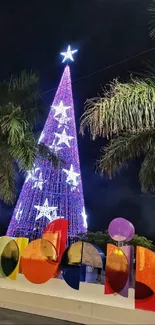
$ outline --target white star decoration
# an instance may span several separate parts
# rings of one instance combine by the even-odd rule
[[[87,216],[85,211],[85,207],[83,207],[82,214],[81,214],[83,218],[84,223],[83,224],[84,227],[87,228]]]
[[[78,173],[74,172],[73,165],[71,165],[70,168],[70,170],[64,169],[63,170],[67,175],[66,183],[67,183],[73,186],[74,188],[78,186],[79,181],[76,179],[81,175]]]
[[[66,52],[61,52],[61,55],[64,56],[63,61],[62,60],[63,64],[66,60],[69,60],[74,61],[73,56],[73,54],[77,52],[79,50],[75,49],[77,50],[71,50],[71,49],[70,45],[69,45]]]
[[[21,203],[20,203],[15,217],[16,220],[19,220],[22,214],[23,210],[21,210]]]
[[[57,120],[59,122],[58,127],[58,129],[62,127],[63,126],[67,127],[68,129],[67,122],[70,121],[71,118],[66,117],[62,115],[60,118],[58,117],[54,119]]]
[[[37,220],[43,217],[45,217],[50,221],[54,221],[52,220],[58,219],[57,214],[57,207],[49,207],[48,201],[47,197],[45,201],[43,205],[44,206],[36,205],[33,207],[36,208],[39,212],[39,213],[36,218],[35,220]],[[52,215],[50,214],[52,211]]]
[[[49,149],[53,152],[57,153],[58,151],[62,149],[61,147],[57,146],[55,139],[52,144],[52,145],[49,146]]]
[[[43,184],[44,182],[42,177],[42,173],[40,173],[38,181],[37,178],[34,183],[33,188],[37,188],[37,187],[41,190],[42,190]]]
[[[67,112],[66,111],[72,106],[64,106],[63,101],[60,101],[60,104],[56,106],[54,105],[51,107],[54,108],[56,112],[55,111],[54,117],[58,116],[60,114],[62,115],[60,116],[67,117]]]
[[[57,145],[59,145],[63,143],[65,143],[70,149],[70,143],[68,142],[74,138],[73,136],[68,136],[65,130],[65,128],[61,134],[55,133],[56,137],[60,138],[59,139]]]
[[[35,175],[38,170],[40,170],[40,168],[35,168],[35,164],[34,167],[30,170],[27,172],[27,176],[25,181],[26,183],[30,180],[33,181],[31,180],[36,180],[36,176]]]

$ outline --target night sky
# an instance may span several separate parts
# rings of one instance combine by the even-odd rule
[[[79,134],[79,119],[84,109],[84,103],[87,98],[94,97],[101,91],[101,85],[105,86],[109,81],[118,76],[123,80],[127,81],[130,71],[137,72],[143,69],[143,62],[153,59],[155,51],[144,54],[120,64],[117,63],[152,48],[155,44],[149,37],[148,25],[149,19],[148,8],[152,0],[41,0],[25,1],[13,0],[0,3],[0,38],[1,42],[0,61],[0,82],[13,73],[19,73],[22,69],[38,71],[40,78],[40,86],[45,108],[44,115],[38,127],[40,131],[43,126],[63,71],[63,67],[59,53],[65,50],[68,44],[79,49],[75,62],[71,68],[72,72],[73,88],[77,129]],[[88,134],[83,138],[79,135],[79,143],[81,167],[86,207],[90,230],[94,231],[99,230],[104,231],[112,219],[119,216],[127,218],[135,225],[137,234],[145,235],[155,240],[155,229],[154,225],[155,211],[155,196],[141,194],[137,175],[139,162],[130,163],[129,167],[111,181],[105,177],[101,178],[95,171],[94,164],[100,153],[100,148],[106,141],[102,139],[92,142]],[[12,214],[12,208],[1,203],[0,210],[0,226],[1,234],[5,234],[7,226]],[[21,187],[23,179],[18,177],[19,191]],[[106,67],[116,65],[110,68]]]

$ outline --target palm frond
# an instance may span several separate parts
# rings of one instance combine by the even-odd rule
[[[8,84],[8,92],[7,96],[9,101],[14,103],[16,106],[20,105],[25,116],[29,123],[34,124],[36,124],[36,122],[40,114],[42,113],[43,109],[43,105],[40,94],[39,89],[39,78],[37,74],[32,72],[29,73],[25,71],[24,71],[18,76],[20,77],[11,77],[11,78]]]
[[[152,146],[152,147],[148,152],[145,157],[141,166],[139,174],[139,178],[141,186],[141,188],[143,192],[147,192],[149,190],[153,192],[155,191],[155,146]]]
[[[153,0],[153,2],[150,7],[149,9],[150,17],[149,25],[150,35],[154,40],[155,36],[155,0]]]
[[[13,164],[13,162],[11,159],[11,157],[7,156],[6,152],[3,152],[0,160],[0,197],[5,203],[9,204],[13,204],[16,196],[15,179],[15,172]]]
[[[145,60],[144,65],[144,73],[143,77],[145,77],[145,78],[147,77],[150,81],[150,85],[152,81],[153,86],[154,86],[155,82],[155,65],[154,61],[148,61],[146,62]]]
[[[42,143],[38,145],[38,155],[43,158],[47,159],[51,162],[52,162],[53,167],[56,168],[60,165],[65,165],[65,162],[58,156],[53,152],[51,152],[51,150],[44,144]]]
[[[7,203],[13,203],[15,199],[15,187],[14,183],[15,179],[14,168],[14,163],[16,162],[20,170],[26,171],[32,168],[36,155],[38,154],[37,145],[34,134],[34,125],[39,115],[42,111],[42,101],[40,96],[38,84],[39,80],[38,75],[32,72],[28,73],[24,70],[19,77],[11,77],[9,83],[6,79],[3,83],[0,83],[0,148],[1,152],[0,161],[0,198]],[[54,154],[51,158],[56,163],[56,158]]]
[[[127,83],[122,83],[117,80],[110,84],[110,90],[104,92],[102,97],[95,98],[87,100],[85,107],[85,111],[81,119],[80,131],[83,135],[86,128],[88,128],[93,139],[94,139],[98,136],[101,136],[109,138],[115,135],[119,135],[122,132],[130,132],[134,133],[152,129],[155,127],[155,79],[148,78],[144,80],[136,79],[131,79],[131,81]]]
[[[23,117],[21,113],[21,108],[20,106],[16,107],[13,106],[13,104],[9,104],[3,108],[3,114],[0,114],[0,125],[1,133],[7,137],[8,143],[9,144],[13,145],[19,143],[24,140],[24,135],[25,131],[28,126],[28,124],[26,120]]]
[[[17,163],[19,167],[20,170],[25,171],[26,171],[32,168],[36,155],[37,151],[37,147],[35,139],[33,133],[26,131],[24,134],[23,142],[22,140],[20,143],[16,143],[14,146],[10,146],[9,148],[9,152],[10,154]]]
[[[147,154],[147,153],[155,144],[155,131],[143,131],[137,134],[125,134],[111,140],[110,141],[109,145],[105,147],[98,162],[97,161],[97,166],[101,174],[107,171],[110,176],[115,173],[120,171],[120,169],[126,165],[128,160],[130,159],[134,159],[142,154]]]
[[[9,91],[11,92],[17,90],[24,90],[32,85],[37,84],[39,80],[39,78],[37,74],[31,71],[32,72],[26,72],[28,71],[24,70],[20,73],[20,75],[19,77],[13,76],[11,76],[9,83]]]

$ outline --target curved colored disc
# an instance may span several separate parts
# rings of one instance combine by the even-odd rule
[[[39,239],[32,241],[24,250],[23,254],[21,258],[21,264],[22,272],[29,281],[33,283],[39,284],[47,282],[50,278],[55,277],[58,271],[59,265],[58,263],[54,261],[57,256],[57,253],[55,247],[50,242],[45,239]]]
[[[102,258],[99,252],[95,246],[90,243],[84,242],[83,241],[82,258],[82,264],[88,265],[93,267],[100,268],[102,269],[103,265],[102,260]]]
[[[99,253],[101,257],[102,261],[102,263],[105,259],[105,254],[101,249],[101,248],[94,244],[92,244],[97,250]]]
[[[132,240],[135,234],[135,228],[131,222],[130,225],[130,233],[126,240],[126,242],[128,242]]]
[[[106,280],[108,284],[108,286],[112,289],[113,293],[120,293],[120,292],[124,287],[125,286],[128,279],[129,272],[128,271],[128,262],[126,257],[122,250],[121,250],[117,248],[107,257],[106,266]]]
[[[42,238],[47,240],[53,244],[56,249],[57,253],[58,262],[60,262],[63,254],[66,248],[67,237],[68,231],[68,220],[60,218],[53,221],[45,228]]]
[[[64,253],[61,260],[61,268],[64,280],[70,287],[76,290],[80,289],[79,288],[81,272],[81,268],[82,252],[82,247],[83,243],[80,241],[69,245],[71,246],[67,248]]]
[[[135,308],[151,311],[155,311],[155,258],[155,253],[152,251],[146,248],[137,246],[136,251],[136,274],[135,295]]]
[[[16,280],[18,273],[22,273],[20,265],[22,253],[23,252],[25,247],[28,245],[29,241],[29,239],[27,238],[22,237],[18,237],[14,239],[18,247],[19,251],[19,259],[18,263],[16,267],[12,273],[9,277],[11,280]]]
[[[46,259],[50,262],[51,261],[56,261],[57,259],[57,254],[55,246],[50,242],[47,240],[43,238],[40,242],[40,250],[43,256],[47,258]]]
[[[141,300],[146,299],[153,296],[154,295],[154,291],[145,284],[140,282],[136,281],[135,286],[135,297],[136,301],[137,299]]]
[[[127,241],[131,240],[132,232],[134,236],[133,228],[134,230],[134,226],[127,220],[123,218],[117,218],[113,220],[112,220],[110,224],[108,229],[110,237],[114,240],[119,242],[123,241]]]
[[[66,283],[72,288],[76,290],[79,290],[80,280],[80,276],[81,270],[80,266],[72,266],[74,265],[67,267],[62,266],[61,268],[63,277]]]
[[[155,253],[152,251],[148,249],[143,247],[137,246],[136,249],[136,281],[144,284],[148,287],[154,292],[155,292]]]
[[[7,236],[4,236],[0,237],[0,277],[5,277],[10,276],[15,269],[18,263],[19,259],[19,249],[17,243],[11,238]]]
[[[85,282],[86,278],[86,270],[87,266],[85,265],[81,265],[80,270],[80,282]]]
[[[82,253],[82,242],[80,241],[75,243],[74,243],[70,245],[71,246],[67,248],[64,253],[61,260],[61,265],[65,266],[72,265],[81,265]]]

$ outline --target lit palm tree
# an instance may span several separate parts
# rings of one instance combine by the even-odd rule
[[[86,105],[86,109],[82,117],[81,122],[80,130],[82,134],[87,126],[93,140],[98,136],[106,137],[110,139],[109,144],[102,150],[101,157],[97,163],[100,173],[108,172],[111,177],[123,167],[127,164],[128,160],[141,156],[142,160],[139,176],[142,191],[155,190],[155,74],[153,70],[142,79],[132,77],[128,83],[122,83],[117,80],[110,84],[109,91],[105,90],[102,96],[98,98],[87,100]],[[155,0],[154,5],[150,8],[152,16],[150,33],[152,37],[155,36]]]
[[[38,82],[39,80],[37,74],[22,72],[19,78],[12,77],[9,82],[6,81],[0,84],[0,198],[7,203],[14,203],[16,197],[15,174],[16,164],[21,172],[31,169],[36,155],[48,156],[49,160],[53,162],[55,167],[58,163],[58,159],[54,154],[50,152],[48,148],[43,145],[37,145],[36,137],[34,132],[34,128],[37,121],[37,115],[41,110],[42,100],[41,102],[38,86]]]

